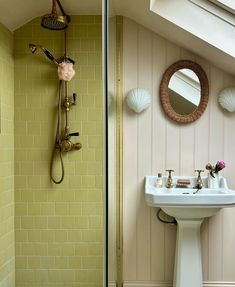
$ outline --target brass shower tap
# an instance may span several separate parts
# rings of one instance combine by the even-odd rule
[[[75,94],[74,92],[72,97],[66,97],[62,103],[62,105],[66,110],[66,112],[69,112],[72,106],[75,105],[76,105],[77,96],[76,93]]]
[[[68,133],[68,130],[65,129],[65,132],[63,137],[62,138],[61,144],[61,148],[63,152],[67,152],[75,150],[80,150],[82,148],[82,144],[77,142],[78,143],[74,143],[70,140],[71,136],[79,136],[79,132],[72,133]]]
[[[80,150],[82,147],[81,143],[77,143],[79,142],[75,143],[71,142],[70,139],[64,139],[62,142],[62,151],[64,152],[68,152],[74,150]]]

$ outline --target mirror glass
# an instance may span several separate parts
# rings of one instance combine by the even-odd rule
[[[190,60],[179,60],[166,69],[163,75],[160,86],[160,99],[163,110],[165,113],[171,120],[182,123],[190,123],[196,121],[200,117],[201,117],[207,107],[209,95],[209,84],[208,79],[206,74],[200,65]]]
[[[201,98],[201,91],[200,82],[198,77],[195,72],[190,69],[183,68],[185,69],[180,69],[174,73],[170,79],[168,87],[169,98],[170,104],[175,112],[181,115],[188,115],[194,112],[198,108]]]

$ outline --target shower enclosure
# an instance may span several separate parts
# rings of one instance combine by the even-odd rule
[[[14,169],[4,186],[7,195],[0,197],[0,206],[5,213],[0,213],[0,224],[11,228],[8,235],[8,229],[4,228],[4,235],[0,230],[0,287],[72,287],[79,286],[94,287],[105,286],[107,279],[106,243],[108,238],[106,230],[107,225],[107,199],[106,195],[107,183],[107,138],[106,103],[105,96],[107,89],[107,52],[106,19],[107,3],[103,0],[103,16],[101,1],[99,11],[93,15],[73,15],[73,11],[67,11],[66,1],[52,1],[53,6],[52,11],[43,18],[42,27],[40,17],[34,19],[15,30],[13,34],[3,29],[0,34],[2,43],[7,36],[11,42],[10,50],[14,53],[13,66],[10,52],[1,53],[1,57],[6,57],[5,62],[9,61],[11,70],[8,82],[15,87],[11,94],[11,105],[5,95],[10,95],[7,86],[1,96],[2,107],[12,111],[2,121],[2,135],[5,145],[10,137],[12,145],[9,155],[14,153],[14,159],[10,157]],[[58,110],[62,108],[63,100],[58,100],[59,86],[57,67],[63,54],[63,61],[73,59],[76,63],[74,67],[76,73],[72,80],[64,83],[62,97],[70,103],[69,121],[65,109],[61,117],[61,129],[57,127],[58,119]],[[64,177],[59,185],[50,180],[50,165],[52,154],[55,149],[55,135],[57,139],[56,147],[59,152],[54,158],[53,173],[60,178],[61,172],[61,152],[63,156]],[[69,152],[60,148],[58,128],[62,135],[62,140],[70,141],[70,136],[77,136],[79,130],[79,138],[71,143],[81,143],[82,147],[79,151],[73,149]],[[52,19],[60,30],[66,26],[67,48],[64,51],[64,30],[56,31],[42,28],[51,24]],[[8,214],[8,207],[15,208],[15,224],[11,215],[11,224],[5,220],[4,214]],[[39,47],[51,61],[39,52],[32,54],[27,47],[31,42],[36,44],[30,46],[32,51]],[[72,96],[75,92],[78,97],[75,105]],[[12,204],[4,203],[6,198],[10,198]],[[2,171],[9,166],[3,164]],[[8,187],[12,181],[12,189]]]

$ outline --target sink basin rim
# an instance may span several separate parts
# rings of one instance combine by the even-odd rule
[[[145,183],[145,199],[148,205],[158,207],[164,207],[162,206],[171,207],[169,206],[180,207],[201,207],[205,208],[215,207],[222,208],[235,206],[235,191],[227,188],[221,188],[218,190],[204,188],[197,193],[193,194],[198,189],[188,188],[173,188],[169,189],[165,188],[157,188],[153,186],[152,181],[157,177],[150,176],[146,176]],[[226,181],[225,186],[227,187]]]

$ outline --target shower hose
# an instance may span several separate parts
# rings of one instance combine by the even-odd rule
[[[61,128],[61,112],[62,92],[62,80],[59,81],[59,86],[58,95],[59,93],[58,99],[58,103],[57,122],[57,126],[55,144],[53,150],[50,167],[50,177],[52,181],[56,184],[60,184],[63,181],[64,177],[64,166],[62,154],[62,147]],[[53,175],[53,168],[56,157],[57,153],[58,154],[60,159],[61,173],[60,179],[56,180]]]

